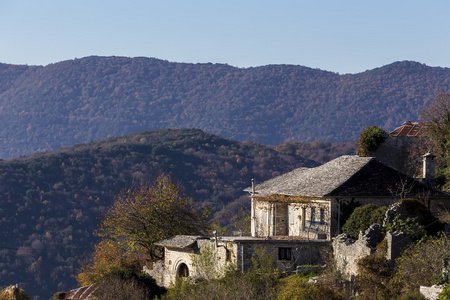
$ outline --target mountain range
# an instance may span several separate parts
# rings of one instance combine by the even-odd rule
[[[287,141],[311,142],[316,141],[341,142],[356,141],[360,132],[367,126],[377,125],[387,130],[393,129],[408,120],[417,120],[419,112],[440,92],[448,92],[450,88],[450,68],[430,67],[416,62],[402,61],[357,74],[339,74],[295,65],[272,65],[248,68],[238,68],[222,64],[194,64],[169,62],[153,58],[99,57],[94,56],[55,63],[45,66],[32,66],[0,64],[0,158],[7,159],[37,152],[54,150],[66,146],[158,128],[198,128],[208,132],[241,141],[247,139],[269,145],[277,145]]]

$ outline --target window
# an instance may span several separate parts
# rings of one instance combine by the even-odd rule
[[[260,218],[259,222],[262,223],[263,221],[263,212],[261,208],[259,211],[259,220]]]
[[[320,224],[324,224],[325,222],[325,212],[323,208],[321,208],[320,211]]]
[[[280,248],[282,247],[278,248],[278,259],[281,260],[291,260],[292,255],[291,250],[291,248]]]
[[[311,223],[314,223],[315,221],[315,207],[311,207]]]
[[[231,251],[227,249],[226,250],[226,261],[231,261]]]
[[[289,206],[289,224],[292,225],[294,224],[294,208],[293,206]]]

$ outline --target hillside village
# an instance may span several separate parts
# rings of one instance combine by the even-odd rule
[[[300,299],[346,299],[357,293],[361,299],[396,299],[402,295],[402,290],[396,290],[397,296],[387,286],[386,279],[362,263],[381,264],[385,272],[394,272],[404,257],[403,251],[427,235],[431,241],[436,237],[445,241],[440,250],[444,253],[450,251],[450,243],[443,233],[447,229],[448,213],[450,206],[450,194],[436,188],[436,156],[428,151],[421,156],[421,166],[412,168],[410,164],[399,164],[396,169],[384,161],[392,160],[393,154],[382,150],[390,145],[390,149],[417,149],[418,137],[424,135],[427,124],[407,122],[384,136],[383,140],[369,156],[345,155],[317,167],[302,167],[260,183],[252,181],[252,185],[246,189],[251,204],[250,219],[250,231],[248,236],[239,231],[236,235],[224,235],[215,230],[208,235],[176,235],[155,244],[164,249],[164,258],[144,267],[144,271],[156,280],[157,285],[176,290],[177,282],[184,279],[186,283],[203,287],[227,275],[231,269],[243,274],[253,271],[260,255],[273,262],[278,271],[268,276],[283,277],[293,274],[303,274],[319,272],[319,276],[309,279],[310,285],[324,286],[327,276],[323,271],[333,265],[339,279],[330,287],[310,298]],[[340,233],[345,230],[343,207],[361,207],[385,207],[377,222],[367,224],[356,234]],[[425,278],[416,299],[435,299],[444,289],[446,265],[440,267],[442,278],[440,286],[432,286]],[[86,293],[86,289],[79,289],[61,295],[62,299],[75,299],[76,293]],[[360,281],[362,276],[369,276],[365,287]],[[420,177],[414,176],[417,169],[423,170]],[[167,299],[182,294],[170,293]],[[270,294],[263,294],[263,299],[271,299]],[[95,291],[96,286],[89,286],[90,291]],[[282,291],[276,299],[283,299]],[[334,256],[330,262],[330,252]],[[195,295],[195,288],[190,292]],[[383,157],[383,153],[391,154]]]
[[[14,284],[7,291],[22,293],[22,287],[33,292],[34,300],[44,299],[50,291],[61,299],[75,299],[81,295],[107,295],[112,286],[130,285],[137,298],[158,296],[164,299],[202,299],[197,291],[208,288],[235,298],[289,299],[307,291],[315,295],[313,299],[346,299],[356,295],[361,299],[395,299],[431,288],[436,294],[446,286],[446,267],[440,261],[447,250],[448,193],[450,187],[449,156],[446,149],[448,133],[436,124],[446,124],[446,119],[420,118],[425,121],[396,124],[393,118],[384,121],[386,126],[401,125],[388,132],[372,125],[361,133],[356,156],[353,143],[296,142],[289,139],[277,147],[263,145],[248,139],[242,142],[209,134],[197,129],[162,129],[102,140],[12,159],[0,160],[0,187],[5,245],[0,251],[0,280]],[[123,216],[116,212],[116,224],[107,218],[120,199],[139,200],[137,187],[153,189],[160,175],[176,182],[172,191],[179,200],[166,210],[150,218],[141,212],[150,212],[140,203],[132,202],[141,208],[133,218],[142,221],[138,230],[126,228],[128,207],[123,205]],[[119,63],[118,76],[130,63],[138,70],[164,69],[169,66],[178,70],[166,74],[167,79],[179,74],[178,65],[156,60],[93,57],[71,62],[74,70],[86,63],[102,71],[101,60],[111,67]],[[418,280],[406,276],[408,255],[424,246],[437,255],[426,264],[434,271]],[[68,63],[62,63],[49,68],[3,68],[5,74],[14,71],[11,80],[20,80],[39,71],[59,78]],[[183,221],[184,217],[176,214],[183,207],[185,214],[211,222],[199,228]],[[392,70],[418,68],[423,71],[426,67],[405,62],[382,68],[387,74]],[[22,95],[47,93],[45,83],[37,87],[33,84]],[[323,72],[287,67],[302,78]],[[327,137],[337,138],[333,128],[352,128],[356,126],[332,126],[326,121]],[[59,146],[48,140],[37,144],[38,150],[48,150]],[[445,76],[447,70],[433,69],[433,81]],[[354,77],[326,74],[331,79],[345,82]],[[244,70],[225,67],[227,74],[245,74]],[[278,133],[263,128],[262,140]],[[220,66],[203,66],[199,69],[206,74]],[[268,70],[286,70],[277,67],[257,70],[265,77]],[[231,288],[230,280],[248,288]],[[446,99],[447,94],[438,94],[434,101]],[[284,120],[304,120],[296,114]],[[275,102],[284,93],[282,88],[276,92]],[[412,114],[417,115],[420,105],[413,106]],[[19,153],[15,146],[9,148],[10,153]],[[166,91],[164,82],[157,81],[162,90]],[[443,243],[436,252],[433,243]],[[169,230],[153,224],[157,220]],[[185,119],[182,112],[176,116],[177,120]],[[194,71],[198,66],[182,65]],[[14,98],[15,89],[5,96]],[[145,126],[141,118],[133,121]],[[116,97],[114,109],[121,100]],[[445,106],[437,111],[447,113]],[[158,229],[148,230],[148,224]],[[99,95],[98,88],[91,92]]]

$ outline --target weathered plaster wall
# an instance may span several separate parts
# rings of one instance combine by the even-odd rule
[[[254,201],[253,207],[254,211],[253,214],[254,232],[253,236],[259,237],[282,236],[290,236],[301,237],[312,240],[321,239],[330,239],[330,225],[332,214],[331,210],[332,204],[328,201],[321,200],[310,203],[270,203],[263,201]]]
[[[244,269],[251,267],[252,263],[251,259],[256,256],[259,248],[263,248],[270,255],[274,257],[280,271],[289,271],[294,269],[299,265],[320,265],[324,264],[330,253],[331,249],[331,243],[327,241],[285,240],[268,240],[261,242],[259,241],[242,243],[241,246],[244,250]],[[291,253],[291,260],[283,260],[279,259],[279,248],[290,249]],[[238,268],[241,268],[240,261],[239,259],[238,264]]]
[[[287,271],[295,269],[297,265],[312,264],[323,264],[331,251],[331,242],[323,241],[285,240],[263,240],[259,239],[253,240],[229,241],[225,238],[219,239],[217,249],[214,240],[198,240],[198,250],[170,249],[166,248],[165,259],[163,262],[155,263],[152,270],[146,270],[159,284],[168,287],[170,283],[175,281],[179,268],[181,264],[186,264],[189,270],[190,278],[201,277],[203,273],[194,266],[192,262],[193,257],[199,255],[208,248],[214,250],[216,263],[215,268],[216,273],[219,276],[223,275],[225,268],[230,264],[239,270],[248,270],[252,265],[252,258],[256,257],[259,249],[265,249],[266,253],[274,257],[280,271]],[[280,252],[279,248],[288,249],[291,253],[291,259],[287,260],[279,259]]]

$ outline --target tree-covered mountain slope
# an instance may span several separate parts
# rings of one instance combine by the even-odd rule
[[[2,235],[0,246],[0,283],[4,285],[17,283],[31,295],[49,299],[54,292],[68,290],[76,286],[74,277],[78,263],[92,248],[95,238],[92,233],[96,230],[101,214],[111,203],[118,192],[143,181],[150,181],[161,172],[170,173],[174,181],[182,185],[186,194],[202,205],[210,205],[219,222],[226,223],[245,202],[248,206],[249,197],[242,190],[250,185],[252,177],[259,182],[301,166],[314,166],[318,164],[293,153],[285,154],[258,143],[233,141],[195,129],[161,129],[64,148],[53,152],[36,154],[26,157],[0,161],[0,223]]]
[[[149,58],[101,57],[88,57],[43,66],[21,66],[0,64],[0,158],[4,159],[110,137],[159,128],[199,128],[208,132],[242,141],[249,139],[265,144],[276,145],[292,140],[307,142],[320,141],[339,142],[356,141],[360,132],[367,126],[378,125],[388,130],[396,127],[406,120],[416,120],[421,109],[425,106],[440,92],[450,91],[450,69],[426,66],[420,63],[404,61],[361,73],[343,75],[300,66],[286,65],[273,65],[251,68],[238,68],[221,64],[198,64],[176,63]]]

